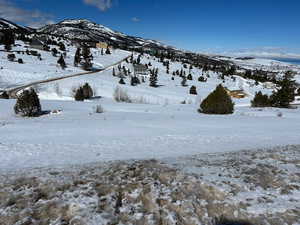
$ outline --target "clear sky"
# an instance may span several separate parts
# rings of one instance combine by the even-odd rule
[[[15,22],[31,24],[36,26],[40,21],[45,22],[51,21],[56,22],[68,18],[86,18],[127,34],[159,40],[177,47],[197,51],[231,50],[238,49],[268,47],[283,49],[300,49],[300,0],[194,0],[71,0],[0,0],[0,17],[14,19],[12,8],[19,9],[18,13],[31,18],[22,18],[16,15]],[[10,10],[5,10],[4,6],[10,7]]]

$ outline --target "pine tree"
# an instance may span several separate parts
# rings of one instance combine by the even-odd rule
[[[111,54],[109,47],[107,47],[105,54]]]
[[[289,107],[291,102],[295,100],[295,96],[296,84],[295,80],[293,80],[293,74],[291,71],[287,71],[284,76],[282,80],[278,82],[279,86],[280,86],[278,90],[273,92],[274,93],[270,96],[271,100],[272,106],[277,107],[287,108]]]
[[[256,93],[254,98],[251,102],[251,106],[254,107],[269,107],[271,106],[271,102],[268,96],[269,95],[265,95],[260,91]]]
[[[86,46],[84,46],[82,52],[82,56],[84,61],[83,64],[83,69],[86,70],[90,70],[92,67],[92,61],[93,57],[90,51],[90,48]]]
[[[188,74],[187,79],[189,80],[193,80],[193,78],[191,74]]]
[[[84,99],[89,99],[93,97],[93,90],[89,84],[87,83],[85,83],[82,88],[83,92]]]
[[[12,30],[3,30],[4,36],[2,43],[5,45],[5,50],[7,51],[9,51],[13,48],[10,46],[15,44],[15,38],[14,34]]]
[[[74,66],[77,67],[81,60],[81,49],[79,48],[77,48],[74,58]]]
[[[135,77],[131,77],[131,86],[135,86],[141,83],[138,77],[134,76]]]
[[[187,85],[187,80],[185,76],[182,76],[181,86],[182,85],[184,87],[188,86]]]
[[[191,86],[190,90],[190,94],[193,95],[197,95],[197,91],[196,86]]]
[[[61,67],[63,70],[67,67],[63,56],[61,53],[61,55],[57,62]]]
[[[208,95],[206,99],[203,100],[200,106],[199,112],[201,112],[207,114],[229,114],[233,113],[234,109],[234,104],[229,96],[226,91],[221,84],[217,86],[217,87],[213,92]]]
[[[58,50],[56,48],[52,48],[51,51],[53,56],[56,57],[58,53]]]
[[[122,77],[119,81],[119,84],[125,85],[126,84],[123,78]]]
[[[30,90],[26,90],[18,97],[15,107],[14,105],[14,110],[16,114],[21,114],[19,115],[31,117],[38,116],[41,114],[41,107],[40,102],[38,96],[34,90],[34,89],[31,88]]]
[[[84,99],[84,95],[83,88],[81,87],[79,87],[76,92],[74,97],[76,101],[84,101],[85,97]]]
[[[62,51],[66,51],[66,50],[65,46],[63,42],[61,42],[57,45],[59,45],[59,49]]]
[[[158,76],[155,70],[153,69],[154,70],[150,71],[150,82],[149,86],[152,87],[157,87],[157,80],[158,80],[157,76]]]

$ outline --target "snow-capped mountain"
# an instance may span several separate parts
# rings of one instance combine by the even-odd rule
[[[0,18],[0,30],[8,29],[13,30],[19,32],[24,32],[26,33],[33,32],[34,29],[26,27],[19,25],[16,24],[12,22],[2,18]]]
[[[141,46],[162,49],[173,48],[163,44],[157,41],[145,39],[137,37],[130,36],[120,32],[115,31],[102,25],[100,25],[85,19],[69,19],[56,24],[47,25],[37,30],[37,32],[41,33],[45,33],[55,35],[63,36],[69,39],[78,39],[86,41],[104,41],[113,44],[118,45],[137,46]]]

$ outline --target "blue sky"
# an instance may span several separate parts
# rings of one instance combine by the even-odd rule
[[[15,22],[31,24],[36,26],[40,22],[56,22],[68,18],[86,18],[114,29],[128,34],[162,41],[180,48],[196,51],[229,51],[237,49],[247,49],[267,47],[277,49],[288,49],[300,52],[300,0],[253,0],[249,1],[243,0],[188,0],[184,1],[178,0],[0,0],[0,17],[14,19],[12,10],[8,16],[2,5],[15,8],[29,17],[27,20],[16,17]],[[36,16],[29,16],[33,11]]]

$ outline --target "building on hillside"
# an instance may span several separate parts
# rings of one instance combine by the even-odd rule
[[[144,78],[148,78],[150,74],[149,75],[149,71],[148,69],[145,65],[137,64],[136,64],[132,67],[134,67],[134,76]]]
[[[105,49],[106,49],[110,46],[105,42],[99,42],[97,43],[96,44],[96,48]]]
[[[31,40],[30,44],[30,48],[36,48],[34,49],[44,50],[45,44],[41,41],[35,38]]]
[[[230,90],[226,88],[225,89],[226,91],[229,96],[233,98],[237,98],[241,99],[239,98],[244,98],[248,96],[244,91],[245,90]]]
[[[276,88],[276,84],[275,84],[271,82],[264,82],[263,85],[264,88],[269,89],[275,89]]]

